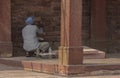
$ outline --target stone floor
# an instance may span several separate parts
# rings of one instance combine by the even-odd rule
[[[106,58],[102,59],[84,59],[83,64],[97,64],[95,65],[100,64],[120,64],[120,53],[115,53],[117,54],[113,53],[115,54],[106,54]],[[37,62],[51,64],[58,64],[58,59],[44,59],[33,57],[13,57],[9,58],[3,58],[6,59],[19,61],[23,60],[21,61],[28,61]]]
[[[106,54],[106,58],[102,59],[84,59],[84,64],[120,64],[120,53],[116,53],[112,54]]]
[[[92,75],[94,76],[82,76],[70,77],[66,77],[55,75],[46,74],[34,72],[26,71],[20,68],[16,67],[11,67],[6,65],[0,64],[0,78],[120,78],[120,74],[117,74],[117,73],[113,75],[112,73],[107,75],[105,75],[106,72],[107,74],[107,71],[102,71],[92,72],[95,73],[99,72],[104,73],[104,74],[101,74],[100,76],[100,74],[96,76]],[[111,72],[115,72],[115,71],[111,71]],[[120,72],[120,71],[116,71],[117,72]]]
[[[6,65],[0,64],[0,78],[120,78],[120,70],[102,70],[90,72],[88,74],[84,75],[79,75],[81,76],[77,75],[76,77],[66,77],[55,75],[46,74],[34,72],[28,71],[26,71],[21,68],[15,67],[11,67]],[[106,64],[105,65],[107,64],[110,65],[108,64],[113,65],[111,64],[116,65],[118,65],[116,64],[120,65],[120,55],[119,53],[117,54],[107,54],[105,59],[84,59],[83,65],[102,65]],[[43,59],[32,57],[13,57],[9,58],[0,58],[1,59],[11,60],[22,61],[20,60],[25,61],[30,61],[39,63],[54,64],[58,64],[58,59]],[[90,76],[87,76],[88,75]]]

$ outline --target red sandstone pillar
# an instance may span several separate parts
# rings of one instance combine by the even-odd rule
[[[0,57],[8,57],[12,56],[12,49],[11,34],[11,14],[10,1],[12,0],[0,0]]]
[[[91,18],[91,45],[96,48],[103,49],[107,48],[106,47],[106,29],[107,31],[106,26],[106,0],[91,0],[92,2],[92,6],[91,13],[92,11],[91,15],[92,13]]]
[[[61,45],[59,49],[59,64],[64,65],[78,65],[83,63],[83,50],[81,46],[81,35],[82,19],[82,0],[62,0],[61,7]]]

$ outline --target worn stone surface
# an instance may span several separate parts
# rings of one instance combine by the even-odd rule
[[[79,75],[66,77],[62,76],[54,75],[47,74],[35,72],[25,71],[22,69],[17,67],[13,67],[1,64],[0,65],[0,78],[120,78],[120,74],[119,76],[120,71],[119,70],[113,71],[112,70],[110,71],[105,70],[97,71],[95,71],[87,74],[91,74],[93,76],[87,76],[89,75],[84,76],[80,75],[82,76]]]
[[[20,57],[4,58],[0,58],[0,63],[11,66],[16,67],[20,67],[26,70],[32,71],[35,72],[47,73],[51,74],[68,75],[76,75],[80,74],[81,76],[81,74],[86,75],[92,75],[94,72],[95,74],[98,71],[102,71],[106,70],[108,73],[109,75],[112,72],[114,72],[114,74],[118,73],[116,74],[120,73],[120,72],[116,72],[116,70],[120,70],[120,61],[119,56],[120,54],[110,54],[105,57],[107,58],[101,59],[85,59],[83,60],[83,64],[73,65],[64,65],[58,64],[58,59],[44,59],[32,57]],[[97,73],[98,75],[99,73],[99,72]],[[91,74],[89,73],[93,73]],[[102,74],[101,72],[100,74]],[[108,72],[109,71],[111,72]]]

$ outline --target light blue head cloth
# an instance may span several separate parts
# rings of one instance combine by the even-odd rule
[[[25,21],[26,24],[33,24],[34,22],[34,16],[29,16],[31,17],[28,17]]]

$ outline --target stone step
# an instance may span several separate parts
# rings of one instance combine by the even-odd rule
[[[95,49],[87,47],[83,47],[83,50],[84,58],[89,59],[101,59],[105,58],[105,52]],[[57,58],[58,56],[58,50],[54,50],[55,51],[52,51],[53,54],[54,52]]]
[[[64,73],[69,72],[66,75],[67,77],[68,75],[68,74],[72,76],[72,74],[74,78],[76,73],[76,76],[82,76],[80,77],[87,75],[85,76],[91,75],[91,76],[95,75],[99,75],[103,74],[99,71],[109,71],[114,72],[111,70],[120,70],[120,67],[119,58],[116,59],[111,57],[111,59],[84,59],[84,63],[82,64],[75,65],[63,65],[59,64],[58,59],[40,59],[32,57],[12,57],[8,58],[0,58],[0,63],[3,64],[10,66],[17,67],[19,67],[25,70],[35,72],[45,73],[57,75],[65,75]],[[67,67],[69,66],[70,70],[65,70],[69,68]],[[107,72],[103,72],[105,76],[105,74]],[[4,78],[6,77],[1,77]]]
[[[95,54],[86,54],[85,53],[84,58],[89,59],[101,59],[105,58],[105,52],[99,51]]]
[[[87,47],[83,47],[83,50],[84,58],[91,59],[101,59],[105,58],[105,52],[95,49]]]
[[[94,49],[83,49],[83,52],[85,55],[90,54],[97,54],[98,52],[98,50]]]

